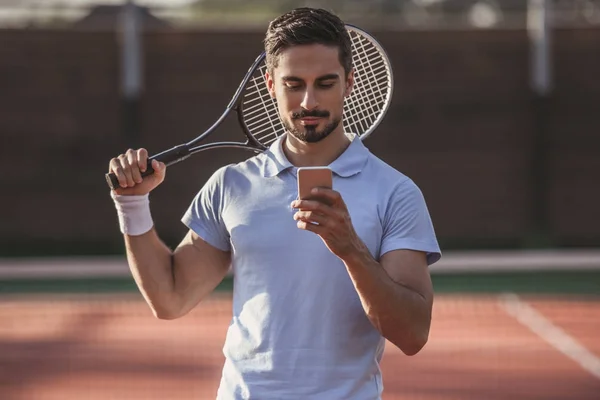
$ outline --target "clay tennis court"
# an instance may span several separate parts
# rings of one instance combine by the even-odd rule
[[[135,399],[214,399],[219,380],[223,358],[221,348],[229,321],[231,304],[229,294],[219,292],[182,319],[171,321],[156,320],[138,294],[56,295],[3,295],[0,307],[0,397],[4,400]],[[387,400],[410,399],[600,399],[600,301],[599,297],[480,295],[440,294],[436,299],[430,340],[423,352],[409,358],[388,344],[383,362],[385,391],[383,398]]]

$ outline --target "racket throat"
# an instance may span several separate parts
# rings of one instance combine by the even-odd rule
[[[190,156],[191,154],[188,144],[181,144],[170,149],[155,155],[152,158],[164,163],[167,166],[177,163],[184,160]]]

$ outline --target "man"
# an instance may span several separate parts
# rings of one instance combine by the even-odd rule
[[[115,172],[122,187],[112,192],[125,238],[128,259],[134,278],[157,318],[172,319],[185,315],[214,289],[226,275],[231,264],[234,275],[233,316],[224,347],[225,360],[218,399],[379,399],[383,389],[379,364],[386,338],[408,355],[416,354],[426,343],[430,326],[433,292],[427,265],[440,259],[440,252],[422,193],[412,181],[371,154],[357,137],[344,132],[342,117],[344,97],[351,93],[353,82],[350,41],[343,22],[327,11],[304,8],[290,12],[270,22],[265,41],[268,68],[267,81],[269,91],[277,100],[280,114],[288,132],[264,153],[238,164],[218,169],[194,199],[182,220],[191,229],[174,252],[164,245],[153,228],[147,195],[165,178],[165,165],[153,161],[154,175],[141,179],[148,155],[144,149],[130,151],[111,160],[109,170]],[[296,170],[303,166],[329,166],[334,172],[333,190],[315,189],[314,200],[297,200]]]

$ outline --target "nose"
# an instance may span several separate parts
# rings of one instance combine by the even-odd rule
[[[318,102],[315,95],[314,91],[310,88],[307,88],[304,94],[301,104],[300,104],[302,108],[306,110],[310,110],[314,109],[318,106]]]

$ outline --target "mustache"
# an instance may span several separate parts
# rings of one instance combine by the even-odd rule
[[[310,117],[320,117],[324,118],[329,117],[330,113],[328,111],[322,110],[304,110],[300,112],[293,112],[291,115],[292,120],[301,119],[301,118]]]

